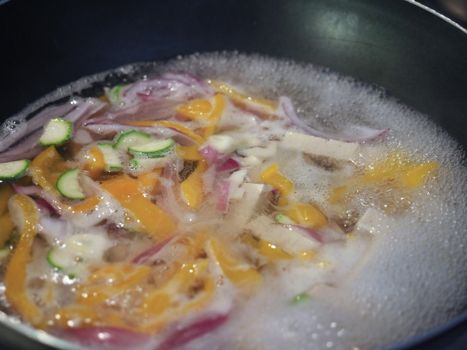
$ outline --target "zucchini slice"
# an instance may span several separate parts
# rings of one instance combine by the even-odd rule
[[[168,161],[164,158],[135,158],[130,161],[129,168],[131,173],[135,175],[139,175],[140,174],[149,172],[156,168],[160,168],[165,166],[167,162]]]
[[[100,143],[96,146],[100,149],[104,157],[105,167],[107,172],[117,172],[122,170],[123,166],[120,158],[118,153],[111,144],[104,143]]]
[[[95,233],[82,233],[72,235],[66,238],[63,245],[57,246],[50,249],[46,258],[50,266],[73,277],[80,277],[86,270],[89,263],[98,262],[101,260],[106,249],[111,245],[107,238],[103,235]]]
[[[124,86],[122,85],[117,85],[111,88],[105,88],[105,92],[108,99],[111,103],[115,105],[120,103],[122,98],[122,90]]]
[[[79,174],[79,168],[73,168],[75,169],[70,169],[62,173],[59,177],[56,183],[56,188],[60,194],[69,199],[84,199],[85,195],[80,185],[78,180]]]
[[[4,163],[0,163],[0,180],[6,181],[9,180],[14,180],[19,178],[25,175],[29,167],[30,161],[28,160],[19,160],[17,161],[8,162]]]
[[[115,141],[115,145],[114,147],[118,150],[128,151],[129,147],[140,145],[150,142],[152,139],[150,135],[144,132],[132,129],[127,131],[121,132],[117,137]]]
[[[38,142],[43,146],[58,145],[62,145],[69,141],[72,137],[73,133],[73,123],[62,118],[54,118],[49,121],[46,125],[43,133]]]
[[[156,140],[140,145],[129,147],[129,152],[136,157],[141,158],[159,158],[164,156],[170,152],[174,147],[175,143],[173,139],[166,139],[164,140]]]

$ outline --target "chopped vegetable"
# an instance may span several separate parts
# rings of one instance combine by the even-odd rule
[[[70,169],[61,174],[57,180],[56,187],[59,193],[65,197],[69,199],[84,199],[85,195],[79,183],[79,176],[80,172],[79,168],[73,168],[75,169]]]
[[[163,239],[167,237],[175,231],[176,225],[173,219],[166,213],[144,196],[139,189],[138,181],[125,175],[122,175],[113,179],[102,182],[102,188],[113,196],[136,219],[142,230],[157,239]]]
[[[299,294],[298,294],[293,297],[291,302],[296,305],[299,304],[300,304],[310,299],[310,295],[308,293],[304,292]]]
[[[18,221],[18,225],[20,229],[20,237],[6,268],[4,280],[6,290],[5,294],[8,301],[17,312],[19,312],[26,321],[34,325],[38,325],[41,320],[42,313],[39,307],[32,301],[28,295],[26,284],[27,282],[27,266],[31,258],[31,251],[37,231],[38,217],[38,213],[34,203],[31,199],[23,195],[14,195],[11,200],[11,209]]]
[[[30,160],[18,160],[20,161],[15,161],[4,163],[0,163],[0,180],[6,181],[10,180],[14,180],[20,178],[25,175],[27,171],[30,164]]]
[[[145,144],[151,142],[151,135],[141,131],[131,129],[123,132],[119,134],[116,138],[115,143],[115,148],[119,150],[127,151],[130,147]]]
[[[294,191],[294,184],[279,171],[279,167],[277,163],[274,163],[264,170],[261,174],[261,180],[266,184],[270,185],[276,189],[280,192],[279,205],[283,206],[288,203],[288,198],[287,200],[288,195]]]
[[[105,143],[99,143],[97,146],[102,153],[104,158],[105,168],[106,172],[118,172],[122,170],[123,166],[118,153],[113,147],[111,144]]]
[[[142,158],[160,158],[166,156],[174,147],[175,143],[173,139],[167,139],[165,140],[156,140],[140,145],[130,146],[128,149],[130,153],[137,157]]]
[[[46,125],[43,133],[39,140],[40,144],[43,146],[49,146],[53,145],[57,146],[62,145],[69,141],[73,135],[73,123],[69,121],[62,118],[54,118],[49,121]]]

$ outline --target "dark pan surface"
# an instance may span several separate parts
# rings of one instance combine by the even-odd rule
[[[247,53],[257,53],[315,63],[368,83],[384,87],[388,93],[410,106],[428,115],[466,147],[467,137],[467,35],[432,14],[402,0],[325,0],[237,1],[233,0],[151,1],[126,2],[106,1],[51,1],[43,2],[14,0],[0,6],[0,97],[0,117],[6,118],[45,94],[80,77],[134,62],[168,59],[180,54],[225,50],[236,50]],[[464,317],[422,339],[417,339],[414,349],[447,349],[454,350],[467,348],[467,325]],[[0,348],[39,348],[25,338],[0,328]]]

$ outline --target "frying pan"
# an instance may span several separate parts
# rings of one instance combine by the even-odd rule
[[[227,0],[157,1],[120,2],[112,1],[50,1],[46,2],[13,0],[0,6],[0,97],[0,117],[6,118],[45,94],[80,77],[134,62],[164,60],[188,53],[227,50],[236,50],[247,53],[256,53],[314,63],[370,84],[383,87],[389,95],[427,115],[466,148],[467,136],[467,31],[408,0],[291,0],[269,1],[254,0],[244,1]],[[467,348],[467,313],[416,338],[393,345],[392,349],[435,349],[458,350]],[[38,341],[53,344],[47,336],[37,334],[26,336],[5,326],[0,326],[0,349],[50,349]]]

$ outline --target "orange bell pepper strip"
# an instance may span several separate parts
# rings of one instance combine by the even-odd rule
[[[206,245],[208,253],[210,252],[219,265],[226,277],[235,284],[241,287],[250,285],[254,285],[262,281],[262,277],[260,273],[250,266],[237,260],[226,248],[221,242],[215,239],[210,239]]]
[[[207,81],[210,85],[215,91],[223,93],[235,102],[242,104],[254,104],[259,105],[264,108],[271,112],[275,112],[277,108],[277,102],[271,100],[253,97],[240,92],[231,86],[225,83],[216,81]]]
[[[19,240],[7,265],[4,280],[6,289],[5,294],[8,301],[17,312],[28,322],[33,325],[39,324],[42,316],[40,309],[37,306],[30,298],[27,293],[26,285],[27,277],[27,266],[30,260],[33,242],[37,232],[38,218],[38,213],[35,205],[32,199],[24,195],[16,195],[12,197],[13,204],[21,211],[23,221]]]
[[[10,198],[14,193],[14,192],[10,185],[6,183],[2,183],[1,185],[0,183],[0,216],[8,211],[8,202]]]
[[[278,164],[274,163],[264,170],[261,174],[261,180],[266,184],[270,185],[274,188],[278,190],[280,194],[279,203],[277,203],[281,206],[287,205],[288,201],[287,196],[294,191],[294,184],[286,177],[280,172]]]
[[[97,146],[93,146],[86,151],[85,156],[85,162],[84,169],[88,171],[90,177],[94,180],[98,178],[104,173],[105,169],[105,161],[104,156],[101,150]]]
[[[127,125],[139,127],[163,127],[173,129],[185,135],[190,138],[199,145],[203,144],[205,140],[189,128],[179,123],[165,120],[154,121],[148,120],[144,120],[142,121],[136,121],[128,122]]]
[[[214,97],[214,105],[210,113],[207,117],[208,126],[202,130],[202,134],[206,140],[210,136],[215,133],[219,122],[225,109],[225,100],[224,95],[220,94],[216,94]]]
[[[204,195],[203,175],[207,168],[207,163],[203,160],[198,162],[196,169],[182,182],[180,186],[181,196],[186,205],[192,209],[198,209],[201,205],[203,203]]]
[[[66,163],[57,151],[54,146],[50,146],[35,157],[31,163],[29,170],[34,183],[38,185],[48,192],[57,193],[55,186],[57,180],[61,173],[67,169]]]
[[[85,284],[77,287],[77,303],[84,305],[98,305],[104,303],[107,299],[132,290],[142,284],[149,277],[151,270],[150,266],[140,265],[135,265],[122,263],[111,264],[100,267],[92,273]]]
[[[8,241],[12,234],[15,226],[11,218],[9,213],[8,212],[0,216],[0,247],[3,247],[7,241]]]
[[[86,213],[96,208],[99,203],[100,203],[100,199],[96,196],[91,196],[87,198],[76,204],[70,205],[69,205],[65,208],[73,213]]]
[[[109,180],[103,181],[101,185],[103,189],[112,195],[137,221],[144,232],[159,240],[166,238],[176,230],[176,224],[172,218],[155,204],[141,193],[138,181],[126,175],[122,175]]]
[[[137,180],[143,192],[150,194],[155,194],[158,192],[159,188],[160,180],[159,182],[159,177],[161,173],[161,169],[156,169],[151,172],[140,174],[137,178]]]
[[[185,160],[195,161],[203,159],[199,152],[199,147],[195,145],[193,146],[182,146],[177,144],[175,150],[176,148],[176,152],[179,157]]]
[[[204,120],[208,118],[210,114],[212,109],[212,105],[208,100],[204,99],[195,99],[187,102],[179,106],[176,111],[178,116],[184,119],[193,120]]]
[[[284,213],[295,222],[301,225],[303,225],[318,229],[319,228],[327,224],[328,221],[325,215],[316,207],[311,204],[307,203],[294,203],[287,207]]]

